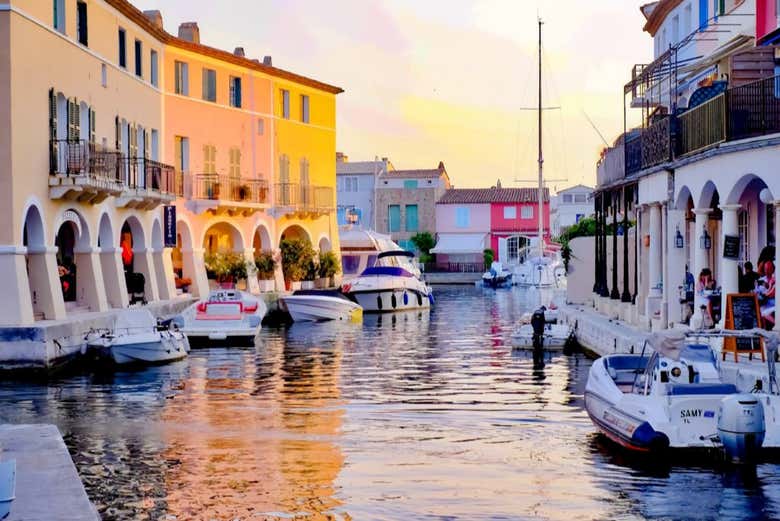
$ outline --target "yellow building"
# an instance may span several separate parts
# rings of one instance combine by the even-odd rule
[[[5,226],[0,227],[0,275],[6,282],[0,291],[0,325],[27,325],[39,320],[63,319],[76,313],[126,307],[133,297],[142,294],[148,302],[175,298],[174,273],[191,278],[193,291],[200,296],[209,288],[202,259],[206,250],[220,247],[244,253],[248,260],[261,250],[275,251],[282,235],[304,235],[316,247],[338,251],[335,206],[335,96],[342,90],[247,58],[199,44],[196,25],[185,25],[179,38],[164,32],[159,12],[142,13],[125,0],[9,0],[0,7],[0,207],[4,209]],[[175,205],[177,210],[176,233],[165,223],[162,208]]]

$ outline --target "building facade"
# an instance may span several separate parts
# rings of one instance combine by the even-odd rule
[[[436,247],[430,252],[435,254],[437,269],[453,272],[480,272],[484,270],[484,250],[490,247],[491,204],[487,202],[474,202],[470,196],[473,190],[449,189],[439,200],[436,205]]]
[[[410,241],[411,237],[421,232],[436,233],[436,203],[451,185],[444,165],[441,161],[437,168],[424,170],[391,170],[379,176],[376,192],[377,231],[391,236],[392,240],[405,249],[414,250],[414,246]]]
[[[208,287],[203,266],[204,250],[220,241],[249,256],[258,249],[275,249],[282,234],[298,234],[309,238],[316,247],[338,251],[335,210],[335,96],[340,89],[226,52],[202,46],[196,40],[197,26],[184,26],[181,39],[164,32],[159,12],[142,13],[125,0],[55,0],[51,2],[12,0],[0,9],[0,180],[6,224],[0,234],[0,275],[9,281],[0,298],[0,325],[27,325],[39,320],[62,320],[72,314],[126,307],[134,294],[142,293],[148,302],[175,297],[174,273],[191,278],[193,291],[200,296]],[[166,224],[162,210],[164,206],[177,208],[178,221]],[[216,242],[207,240],[214,225],[220,233]],[[189,64],[183,75],[179,63]]]
[[[641,75],[634,75],[623,91],[632,98],[630,106],[643,108],[643,126],[626,132],[604,154],[598,164],[598,183],[594,200],[597,219],[594,278],[595,306],[602,312],[649,329],[663,329],[679,323],[697,322],[706,313],[723,325],[726,296],[739,292],[740,272],[749,260],[766,277],[773,277],[780,208],[778,177],[771,171],[780,156],[780,122],[773,115],[780,109],[777,96],[773,46],[756,46],[756,3],[747,1],[719,3],[717,12],[698,26],[695,34],[719,39],[720,46],[678,70],[668,67],[667,58],[687,43],[685,39],[657,57],[653,63],[643,66]],[[688,4],[672,0],[662,0],[648,15],[646,30],[656,38],[658,29],[666,26]],[[711,291],[696,291],[688,281],[709,272],[714,280]],[[652,91],[656,82],[665,83],[670,96],[651,103],[641,93]],[[774,323],[774,309],[763,306],[765,325]],[[631,227],[635,233],[621,233]]]
[[[337,153],[336,165],[337,179],[337,199],[338,203],[337,214],[339,225],[354,225],[369,230],[375,230],[377,226],[376,219],[375,202],[378,177],[383,174],[395,170],[391,162],[386,158],[374,161],[366,161],[350,162],[345,154]]]
[[[591,199],[593,188],[582,185],[579,185],[559,191],[551,200],[551,233],[553,237],[557,237],[570,226],[578,223],[581,219],[592,215],[593,211],[593,205]]]

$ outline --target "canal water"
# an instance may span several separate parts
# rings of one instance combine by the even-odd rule
[[[195,350],[187,360],[171,365],[130,372],[73,375],[41,383],[0,381],[0,423],[54,422],[60,429],[90,496],[105,519],[252,519],[361,520],[594,519],[780,519],[780,465],[764,464],[746,469],[695,466],[625,459],[597,435],[583,408],[583,391],[591,361],[582,355],[548,357],[545,369],[535,371],[530,356],[512,352],[508,339],[515,319],[536,299],[522,291],[455,287],[438,289],[436,308],[430,312],[365,317],[364,324],[296,324],[286,329],[265,329],[256,348]]]

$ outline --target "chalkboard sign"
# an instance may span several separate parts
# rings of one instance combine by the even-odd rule
[[[746,294],[727,294],[725,325],[726,329],[737,330],[748,330],[762,327],[759,304],[755,294],[750,293]],[[763,344],[761,339],[728,337],[724,339],[723,352],[724,360],[727,352],[733,352],[736,362],[738,359],[738,352],[749,354],[760,353],[764,359]]]
[[[724,244],[723,257],[730,259],[739,259],[740,253],[740,238],[737,236],[726,235],[724,238]]]

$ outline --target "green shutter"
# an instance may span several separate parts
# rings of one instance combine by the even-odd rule
[[[57,102],[56,95],[53,88],[49,90],[49,136],[52,141],[57,139]]]

